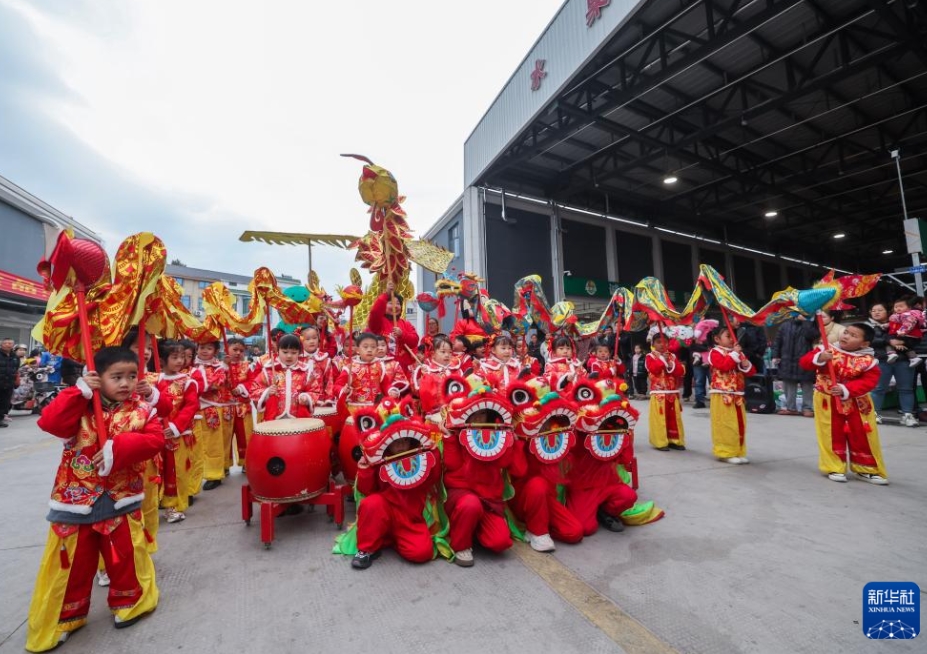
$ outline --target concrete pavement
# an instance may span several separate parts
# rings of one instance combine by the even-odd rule
[[[668,652],[869,652],[875,645],[864,637],[860,626],[862,589],[868,581],[914,581],[927,590],[927,480],[927,430],[883,426],[882,440],[891,486],[878,487],[854,480],[839,485],[819,475],[812,420],[798,417],[749,416],[748,427],[749,466],[728,466],[711,458],[708,411],[685,409],[689,451],[656,452],[647,445],[646,402],[635,402],[643,414],[637,437],[642,499],[654,499],[668,514],[662,521],[616,534],[600,533],[575,546],[560,545],[553,556],[537,555],[526,548],[496,556],[477,550],[477,565],[468,571],[441,561],[414,567],[388,552],[364,573],[350,569],[349,560],[329,554],[335,532],[322,511],[277,520],[277,540],[270,551],[262,549],[257,526],[244,527],[239,518],[240,474],[234,474],[217,490],[203,494],[183,523],[161,526],[156,564],[162,601],[156,613],[133,628],[116,632],[106,610],[104,589],[96,589],[89,625],[68,642],[62,651],[128,651],[143,654],[183,648],[205,653],[240,649],[283,652]],[[61,445],[35,427],[33,417],[16,418],[11,428],[0,430],[0,508],[4,517],[0,549],[0,653],[23,651],[27,607],[48,526],[43,517]],[[920,639],[892,644],[893,652],[924,651]]]

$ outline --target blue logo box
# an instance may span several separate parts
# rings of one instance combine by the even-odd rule
[[[893,640],[913,639],[920,634],[920,590],[916,583],[910,582],[870,582],[864,587],[862,597],[862,631],[867,638]]]

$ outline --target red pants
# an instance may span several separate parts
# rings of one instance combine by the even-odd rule
[[[359,505],[357,524],[357,544],[359,550],[371,553],[378,551],[386,546],[393,545],[399,554],[407,560],[417,563],[427,562],[433,558],[434,546],[428,527],[420,514],[417,520],[393,506],[381,494],[373,494],[366,497]]]
[[[588,536],[594,534],[598,529],[597,512],[600,507],[609,515],[615,518],[619,518],[621,513],[633,507],[637,499],[637,493],[628,485],[621,483],[612,483],[603,486],[585,489],[570,488],[567,497],[566,508],[572,513],[582,526],[584,535]]]
[[[525,523],[528,531],[535,535],[550,534],[555,540],[566,543],[577,543],[582,540],[584,533],[583,525],[568,509],[556,500],[556,490],[548,480],[540,476],[535,476],[516,486],[516,494],[508,503],[517,517]]]
[[[482,546],[492,551],[501,552],[511,547],[513,543],[505,517],[485,506],[483,501],[472,491],[461,489],[448,489],[448,495],[445,507],[450,524],[449,543],[454,552],[472,548],[474,536]]]

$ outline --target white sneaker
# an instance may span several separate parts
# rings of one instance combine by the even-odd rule
[[[828,479],[835,482],[839,482],[843,483],[847,482],[847,476],[843,473],[828,473]]]
[[[472,548],[469,548],[455,552],[455,556],[454,563],[459,566],[464,567],[471,567],[474,565],[474,561]]]
[[[720,458],[719,461],[735,465],[739,465],[745,463],[746,461],[739,457],[733,457],[729,458]]]
[[[914,368],[920,365],[920,364],[922,360],[920,357],[916,357],[909,359],[909,367]]]
[[[169,508],[165,510],[165,518],[167,522],[173,524],[181,521],[185,519],[185,514],[181,512],[174,508]]]
[[[749,464],[750,460],[746,457],[740,457],[742,465],[743,464]]]
[[[556,547],[554,542],[549,534],[535,535],[530,532],[526,532],[527,539],[532,549],[539,552],[550,552],[555,551]]]
[[[901,420],[901,425],[907,427],[918,427],[919,423],[917,419],[910,413],[905,413]]]
[[[888,352],[886,359],[887,363],[891,364],[898,360],[898,356],[897,352],[890,352],[889,354]]]
[[[110,579],[106,571],[102,570],[98,570],[96,577],[97,577],[97,584],[102,587],[108,587],[110,584]]]
[[[880,425],[883,424],[883,420],[881,414],[876,413],[876,423]]]
[[[878,475],[865,473],[855,473],[856,477],[861,480],[870,483],[877,485],[888,485],[888,480]]]

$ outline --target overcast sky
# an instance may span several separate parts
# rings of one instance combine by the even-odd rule
[[[396,175],[413,230],[420,235],[462,192],[463,143],[561,4],[560,0],[469,0],[465,2],[354,0],[350,2],[201,0],[98,2],[91,0],[0,0],[0,174],[101,234],[111,254],[126,235],[147,229],[164,239],[170,256],[192,266],[248,275],[260,265],[304,279],[306,267],[305,248],[238,242],[245,229],[303,232],[364,234],[368,219],[355,187],[362,164],[337,156],[344,152],[364,154]],[[315,266],[328,290],[345,283],[354,253],[314,247]]]

